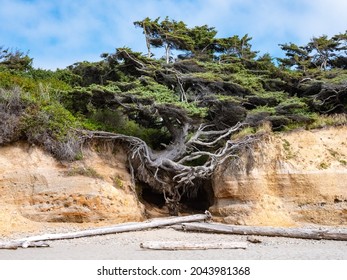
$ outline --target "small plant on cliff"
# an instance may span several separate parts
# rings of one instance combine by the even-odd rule
[[[286,155],[286,159],[293,159],[295,156],[291,148],[291,146],[288,140],[284,139],[282,139],[282,144],[283,148],[285,151]]]
[[[94,169],[90,167],[74,167],[64,173],[67,176],[77,176],[79,175],[93,178],[102,179],[103,177]]]
[[[124,189],[124,184],[122,178],[118,175],[117,175],[113,177],[113,181],[116,187],[122,189]]]
[[[323,161],[323,162],[320,163],[318,167],[320,169],[328,169],[330,167],[330,163],[327,163]]]
[[[323,128],[323,127],[332,126],[346,125],[347,123],[347,116],[346,114],[342,114],[326,115],[312,114],[312,117],[314,121],[307,126],[308,129]]]

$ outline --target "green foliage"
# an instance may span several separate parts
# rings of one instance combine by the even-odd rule
[[[279,59],[279,61],[283,67],[290,67],[295,66],[304,72],[310,68],[316,68],[322,70],[326,70],[334,68],[347,68],[346,52],[347,48],[347,31],[342,34],[335,35],[330,38],[326,35],[324,35],[317,37],[312,37],[306,46],[298,46],[294,43],[284,44],[280,44],[282,50],[285,50],[287,58]]]
[[[264,122],[257,126],[248,126],[244,127],[234,134],[233,134],[231,138],[232,140],[236,140],[241,139],[247,136],[255,134],[267,134],[272,132],[272,130],[271,126],[268,122]]]
[[[223,54],[223,55],[220,60],[220,61],[225,62],[229,60],[227,59],[234,58],[238,58],[242,60],[240,61],[247,60],[251,60],[255,58],[257,54],[257,52],[251,50],[251,46],[250,42],[252,38],[248,36],[248,33],[241,38],[240,39],[238,35],[231,36],[233,37],[217,39],[216,42],[216,50],[221,53]]]
[[[310,115],[313,120],[310,124],[306,125],[308,129],[313,129],[326,127],[330,126],[347,125],[347,118],[346,114],[323,115],[322,115],[315,113],[313,113]]]
[[[160,84],[156,82],[152,79],[146,79],[144,83],[142,83],[138,81],[133,84],[134,88],[131,89],[127,92],[130,94],[145,98],[150,99],[154,101],[158,104],[172,103],[176,103],[179,102],[179,98],[175,93],[175,92],[164,85]]]
[[[308,48],[304,46],[297,46],[297,45],[293,43],[288,43],[290,44],[280,44],[281,49],[284,51],[287,58],[282,59],[278,59],[281,64],[282,67],[289,67],[295,66],[300,70],[306,71],[306,68],[308,68],[311,62],[311,59]]]
[[[20,87],[24,91],[22,92],[27,92],[34,96],[35,95],[39,95],[43,87],[51,93],[55,93],[71,89],[71,86],[65,82],[61,80],[49,71],[32,70],[29,72],[17,72],[5,70],[0,72],[0,88],[10,89],[16,86]]]
[[[23,130],[33,138],[38,139],[42,134],[50,135],[54,139],[58,141],[65,141],[70,135],[70,130],[79,126],[74,116],[68,111],[59,103],[54,103],[41,107],[34,105],[28,107],[22,119],[22,126]]]
[[[295,155],[292,150],[290,143],[286,139],[282,139],[282,145],[286,155],[286,159],[292,159],[296,156]]]
[[[240,85],[244,88],[249,90],[250,92],[254,93],[259,91],[263,91],[263,89],[261,81],[261,77],[250,74],[246,72],[238,72],[240,73],[231,74],[230,77],[231,81],[232,81]]]
[[[12,73],[8,71],[0,71],[0,88],[9,89],[13,88],[14,86],[18,86],[25,91],[32,92],[32,93],[36,91],[37,87],[36,81],[28,77],[24,77],[20,75]]]
[[[26,72],[32,69],[32,63],[33,59],[28,56],[28,54],[29,53],[25,54],[19,50],[10,50],[8,47],[7,49],[1,46],[0,47],[0,68],[4,68],[9,70],[20,71]]]
[[[308,106],[306,102],[301,98],[293,96],[295,97],[292,97],[288,98],[280,103],[277,108],[277,112],[279,112],[283,114],[304,114],[308,112]]]
[[[333,68],[335,69],[331,69],[328,71],[322,71],[315,69],[310,70],[309,72],[310,76],[316,80],[324,82],[333,84],[337,84],[337,85],[346,83],[347,79],[347,71],[342,69],[337,69]]]
[[[88,86],[92,84],[104,84],[107,80],[107,74],[110,70],[107,65],[104,61],[98,62],[89,62],[86,61],[82,62],[78,62],[68,67],[70,71],[60,72],[59,74],[69,83],[73,85]]]
[[[239,131],[237,133],[233,134],[231,138],[234,140],[240,139],[246,137],[244,136],[248,136],[256,133],[256,129],[257,128],[248,126],[246,127],[245,127]]]
[[[258,106],[258,107],[250,111],[253,113],[263,113],[263,112],[271,114],[275,114],[276,112],[275,108],[274,107],[264,106]]]
[[[88,109],[89,113],[85,116],[79,114],[78,117],[82,125],[85,129],[94,130],[98,130],[114,132],[118,132],[124,125],[126,118],[120,110],[112,110],[108,108],[96,109],[89,103]]]
[[[240,137],[268,130],[264,127],[265,123],[275,131],[284,131],[302,127],[310,129],[334,125],[347,124],[346,116],[347,48],[347,32],[330,37],[326,36],[314,37],[305,45],[299,46],[293,43],[280,45],[286,57],[278,60],[279,66],[274,65],[272,56],[267,53],[257,57],[258,53],[252,49],[251,38],[248,34],[243,36],[235,35],[224,38],[216,38],[217,30],[206,25],[189,27],[183,22],[167,18],[163,20],[146,18],[133,24],[143,29],[149,54],[145,56],[126,47],[116,49],[115,53],[104,53],[101,60],[96,62],[77,62],[67,68],[54,71],[32,68],[32,59],[26,54],[0,47],[0,134],[0,143],[7,143],[26,137],[29,142],[39,144],[59,158],[72,160],[80,157],[80,140],[75,129],[102,130],[139,137],[158,150],[162,144],[172,141],[168,126],[158,112],[158,108],[172,110],[176,115],[170,118],[177,126],[188,120],[192,126],[202,123],[212,123],[217,127],[223,127],[245,120],[250,124],[235,136]],[[165,61],[153,58],[151,48],[165,48]],[[184,52],[173,61],[172,50]],[[319,113],[328,111],[330,115]]]
[[[218,100],[222,102],[232,102],[236,104],[240,104],[245,100],[241,97],[237,96],[231,96],[216,94],[215,96],[217,99]]]
[[[324,162],[321,162],[318,166],[319,169],[328,169],[330,167],[330,163],[327,163],[323,161]]]
[[[125,186],[124,185],[122,178],[118,175],[117,175],[112,178],[114,183],[116,187],[120,189],[124,189]]]
[[[288,94],[283,91],[259,91],[261,92],[256,92],[255,95],[265,99],[270,98],[272,98],[277,101],[276,102],[280,103],[282,102],[284,103],[289,98]]]
[[[203,79],[207,81],[214,82],[219,81],[223,81],[222,77],[218,73],[208,72],[201,72],[199,73],[194,73],[194,77]]]
[[[240,60],[237,61],[233,63],[225,63],[207,62],[197,61],[198,65],[200,65],[206,69],[206,71],[212,72],[218,74],[227,75],[244,71],[245,69],[244,65],[242,64]]]

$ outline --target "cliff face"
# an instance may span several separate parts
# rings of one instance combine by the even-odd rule
[[[325,225],[347,225],[347,127],[342,127],[311,131],[302,130],[285,134],[274,135],[265,137],[264,141],[255,145],[253,156],[254,163],[253,168],[247,174],[247,158],[243,155],[241,166],[235,169],[230,162],[226,163],[217,170],[213,180],[213,186],[215,197],[215,203],[209,210],[222,221],[228,223],[250,225],[290,226],[308,223],[313,223]]]
[[[131,188],[131,178],[126,169],[126,155],[121,149],[115,152],[109,147],[98,148],[98,152],[91,148],[84,151],[83,159],[75,162],[62,164],[40,149],[23,143],[10,146],[0,147],[0,227],[2,234],[32,230],[49,223],[70,222],[76,223],[89,222],[95,223],[99,222],[116,223],[130,221],[138,221],[143,219],[143,208],[138,201],[134,192]]]
[[[210,209],[216,220],[228,223],[250,225],[295,226],[306,224],[337,225],[347,225],[347,126],[313,131],[302,130],[285,134],[275,134],[265,137],[253,147],[253,167],[246,172],[250,157],[242,156],[237,169],[231,162],[226,162],[218,168],[212,181],[214,202]],[[70,163],[60,163],[37,147],[22,143],[0,147],[0,234],[5,235],[15,233],[43,230],[47,227],[66,225],[92,226],[131,221],[139,221],[145,218],[143,205],[139,202],[134,190],[129,173],[126,167],[126,155],[121,148],[109,146],[94,146],[84,149],[83,159]]]

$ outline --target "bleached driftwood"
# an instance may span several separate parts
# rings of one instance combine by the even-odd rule
[[[207,220],[210,218],[210,214],[207,210],[205,214],[200,214],[185,216],[150,220],[145,222],[133,223],[128,223],[120,224],[113,226],[85,230],[73,232],[53,234],[49,234],[34,236],[30,237],[7,242],[3,243],[3,247],[0,246],[0,249],[5,249],[10,248],[12,249],[20,247],[24,248],[29,247],[25,244],[35,244],[35,242],[52,240],[69,239],[99,235],[102,235],[125,232],[144,230],[154,228],[167,226],[176,224],[181,223],[185,223],[201,221]]]
[[[140,247],[145,249],[160,250],[197,250],[218,249],[247,249],[247,242],[194,242],[172,241],[149,241],[147,242],[140,243]]]
[[[217,233],[249,235],[270,236],[275,237],[302,238],[300,239],[311,239],[322,240],[320,239],[347,241],[347,228],[341,228],[337,229],[333,228],[316,228],[318,229],[310,228],[292,228],[274,227],[241,226],[229,225],[214,223],[183,223],[181,226],[183,230],[192,231],[197,231]]]
[[[9,241],[7,242],[0,242],[0,249],[16,249],[19,247],[25,248],[32,247],[49,247],[49,245],[48,244],[41,241],[36,242],[26,241],[28,242],[18,241]]]

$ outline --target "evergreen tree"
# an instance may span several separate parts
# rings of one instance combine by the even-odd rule
[[[217,32],[214,27],[210,27],[206,25],[202,25],[204,26],[194,26],[196,27],[190,29],[189,31],[189,35],[193,42],[193,46],[190,50],[192,55],[193,56],[197,58],[201,58],[204,56],[208,58],[209,59],[213,57],[213,53],[215,49],[215,36]]]
[[[344,31],[346,32],[341,34],[341,33],[336,35],[332,37],[333,40],[339,43],[339,44],[336,48],[336,56],[332,62],[331,60],[331,64],[335,67],[340,68],[347,69],[347,31]]]
[[[152,55],[151,50],[151,46],[157,47],[161,47],[163,43],[159,34],[160,25],[159,24],[159,17],[154,20],[149,19],[148,17],[141,21],[136,21],[135,20],[134,25],[143,29],[143,32],[145,36],[146,44],[146,46],[148,51],[147,55],[150,59]]]
[[[167,16],[160,24],[159,33],[160,38],[163,43],[165,50],[166,63],[168,64],[170,61],[171,50],[176,49],[174,50],[179,50],[186,51],[192,49],[193,41],[190,35],[189,30],[184,22],[180,21],[178,22],[174,20],[170,20]]]
[[[238,35],[235,35],[231,37],[225,38],[221,38],[216,40],[216,46],[215,48],[217,52],[222,53],[221,57],[220,58],[221,61],[227,61],[231,59],[232,58],[237,58],[243,60],[251,60],[255,58],[257,54],[257,52],[251,50],[252,45],[250,43],[252,37],[250,37],[246,34],[241,38],[240,39]]]
[[[0,67],[1,65],[11,70],[24,71],[28,71],[32,69],[32,65],[33,59],[28,56],[28,53],[24,54],[24,53],[18,50],[13,51],[8,48],[4,48],[3,46],[0,46]]]
[[[279,45],[284,52],[285,50],[285,56],[286,54],[287,58],[278,58],[279,63],[280,61],[280,66],[286,68],[290,68],[294,66],[298,69],[304,71],[302,72],[306,72],[307,68],[309,68],[311,61],[310,50],[306,47],[299,46],[293,43],[288,43],[290,44],[281,44]]]
[[[317,37],[313,37],[309,43],[308,44],[308,49],[311,54],[312,58],[312,63],[322,70],[327,70],[327,68],[332,66],[331,62],[335,56],[335,50],[336,52],[338,45],[339,47],[339,42],[333,39],[329,39],[327,35],[322,35],[324,36]]]

